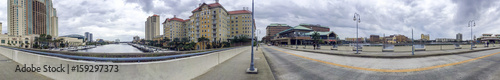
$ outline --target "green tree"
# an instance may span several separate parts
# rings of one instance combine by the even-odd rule
[[[313,45],[317,45],[320,39],[320,34],[316,31],[310,36],[312,36],[314,43]],[[316,47],[312,48],[315,49],[316,49]]]
[[[165,47],[167,45],[163,45],[163,43],[167,43],[171,41],[172,40],[167,37],[165,37],[159,42],[162,43],[163,46],[161,47]]]
[[[204,46],[200,46],[204,48],[199,48],[202,49],[207,49],[205,48],[209,46],[205,43],[208,41],[209,41],[209,39],[203,36],[199,38],[198,37],[198,42],[202,42],[202,45]]]
[[[180,46],[179,48],[180,44],[179,46],[180,40],[179,38],[175,38],[173,39],[174,45],[174,49],[175,47],[178,52],[179,50]]]

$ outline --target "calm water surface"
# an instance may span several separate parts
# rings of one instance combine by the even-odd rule
[[[143,52],[136,48],[125,43],[121,43],[119,44],[111,44],[100,46],[98,46],[95,48],[84,50],[80,50],[76,52],[89,52],[106,53],[143,53]]]

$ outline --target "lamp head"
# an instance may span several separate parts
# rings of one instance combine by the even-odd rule
[[[354,15],[353,21],[356,21],[356,16]]]

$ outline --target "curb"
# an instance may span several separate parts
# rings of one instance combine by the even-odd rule
[[[331,55],[345,56],[352,57],[356,57],[373,58],[419,58],[424,57],[439,56],[450,55],[457,54],[461,54],[473,52],[486,51],[486,50],[499,49],[500,47],[491,48],[478,50],[466,51],[456,52],[442,53],[432,54],[416,55],[408,55],[396,56],[392,56],[376,55],[365,55],[349,54],[332,53],[323,52],[313,51],[305,50],[301,50],[291,49],[287,48],[279,47],[280,48],[291,50],[307,52],[317,53]]]
[[[267,60],[264,62],[267,62],[265,63],[269,65],[267,66],[271,71],[270,70],[272,77],[273,75],[273,80],[277,80],[276,76],[273,74],[275,74],[273,68],[270,67],[272,66],[268,63],[270,63],[268,59],[269,59],[263,50],[262,46],[261,48],[260,46],[261,51],[260,51],[263,55],[265,60]]]

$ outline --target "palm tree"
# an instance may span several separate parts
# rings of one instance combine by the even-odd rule
[[[313,46],[314,45],[318,44],[318,42],[320,38],[320,34],[316,31],[311,35],[312,37],[314,42]],[[315,49],[316,49],[316,47],[312,48]]]
[[[181,45],[177,44],[180,42],[179,38],[174,38],[174,40],[173,40],[175,48],[179,51],[179,47],[177,47]]]
[[[205,49],[205,42],[209,40],[209,39],[204,37],[203,35],[201,38],[198,38],[198,42],[202,42],[203,44],[202,48],[203,47],[202,49]]]
[[[167,37],[164,37],[161,41],[161,42],[164,48],[166,46],[164,45],[163,44],[163,43],[167,43],[171,41],[172,40]]]
[[[64,42],[64,39],[62,38],[60,38],[53,41],[56,43],[56,47],[59,47],[60,47],[60,44]],[[58,46],[58,45],[59,45],[59,46]]]

